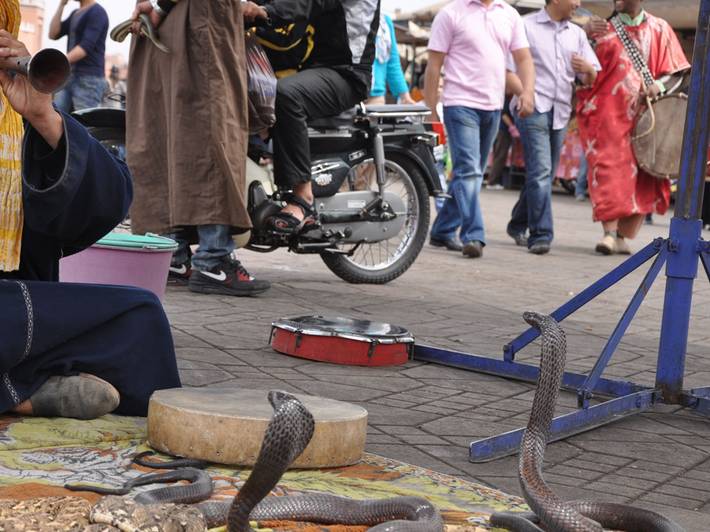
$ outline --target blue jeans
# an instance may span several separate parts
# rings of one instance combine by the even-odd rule
[[[567,128],[553,129],[553,121],[554,109],[544,113],[535,112],[526,118],[514,117],[521,136],[523,146],[526,171],[526,180],[518,201],[513,209],[511,218],[507,229],[509,234],[524,234],[529,228],[528,247],[540,241],[550,243],[553,239],[553,219],[551,203],[552,182],[559,160]]]
[[[197,250],[192,257],[192,268],[203,271],[212,269],[219,265],[225,257],[229,256],[236,248],[228,225],[211,224],[196,226],[199,242]],[[171,265],[176,266],[187,263],[189,259],[189,243],[181,230],[165,235],[178,242],[178,249],[174,252]]]
[[[583,154],[580,158],[580,162],[579,171],[576,182],[575,193],[576,196],[582,196],[587,195],[588,191],[588,164],[585,156]]]
[[[454,238],[459,227],[460,238],[463,243],[478,241],[485,245],[485,238],[482,213],[480,208],[479,197],[485,165],[499,128],[501,111],[486,111],[460,106],[449,106],[444,108],[444,118],[453,164],[453,178],[448,187],[448,193],[451,197],[446,199],[434,222],[431,232],[432,237],[443,240]]]
[[[69,79],[66,86],[55,95],[54,102],[57,108],[61,111],[68,113],[88,108],[98,107],[102,104],[103,98],[108,86],[107,80],[101,76],[89,76],[72,74]]]

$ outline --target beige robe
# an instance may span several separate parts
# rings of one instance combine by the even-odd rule
[[[183,0],[178,2],[159,28],[160,39],[171,49],[170,55],[159,51],[148,39],[134,37],[131,51],[127,91],[127,161],[134,178],[135,194],[131,215],[133,231],[138,234],[147,232],[164,233],[178,227],[212,224],[232,225],[236,233],[251,226],[245,203],[245,175],[248,132],[247,89],[243,22],[239,0]]]

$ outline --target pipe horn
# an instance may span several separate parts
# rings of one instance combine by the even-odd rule
[[[48,48],[39,51],[35,55],[16,58],[3,61],[0,68],[26,75],[30,83],[37,91],[44,93],[54,93],[65,85],[71,72],[70,64],[65,54],[56,49]]]

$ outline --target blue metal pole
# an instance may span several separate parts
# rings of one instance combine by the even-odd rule
[[[661,390],[664,402],[679,404],[682,399],[682,391],[693,283],[697,275],[702,223],[699,219],[702,207],[702,199],[707,159],[710,119],[710,0],[703,0],[701,4],[695,43],[687,113],[681,159],[679,186],[676,198],[676,206],[670,230],[669,251],[666,274],[667,278],[656,379],[656,387]]]

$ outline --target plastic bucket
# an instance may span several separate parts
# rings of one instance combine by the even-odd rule
[[[143,288],[153,292],[162,300],[165,293],[168,273],[172,255],[177,248],[177,243],[171,239],[150,234],[144,235],[135,235],[123,233],[110,233],[88,248],[79,253],[60,259],[59,280],[65,282],[133,286]]]

